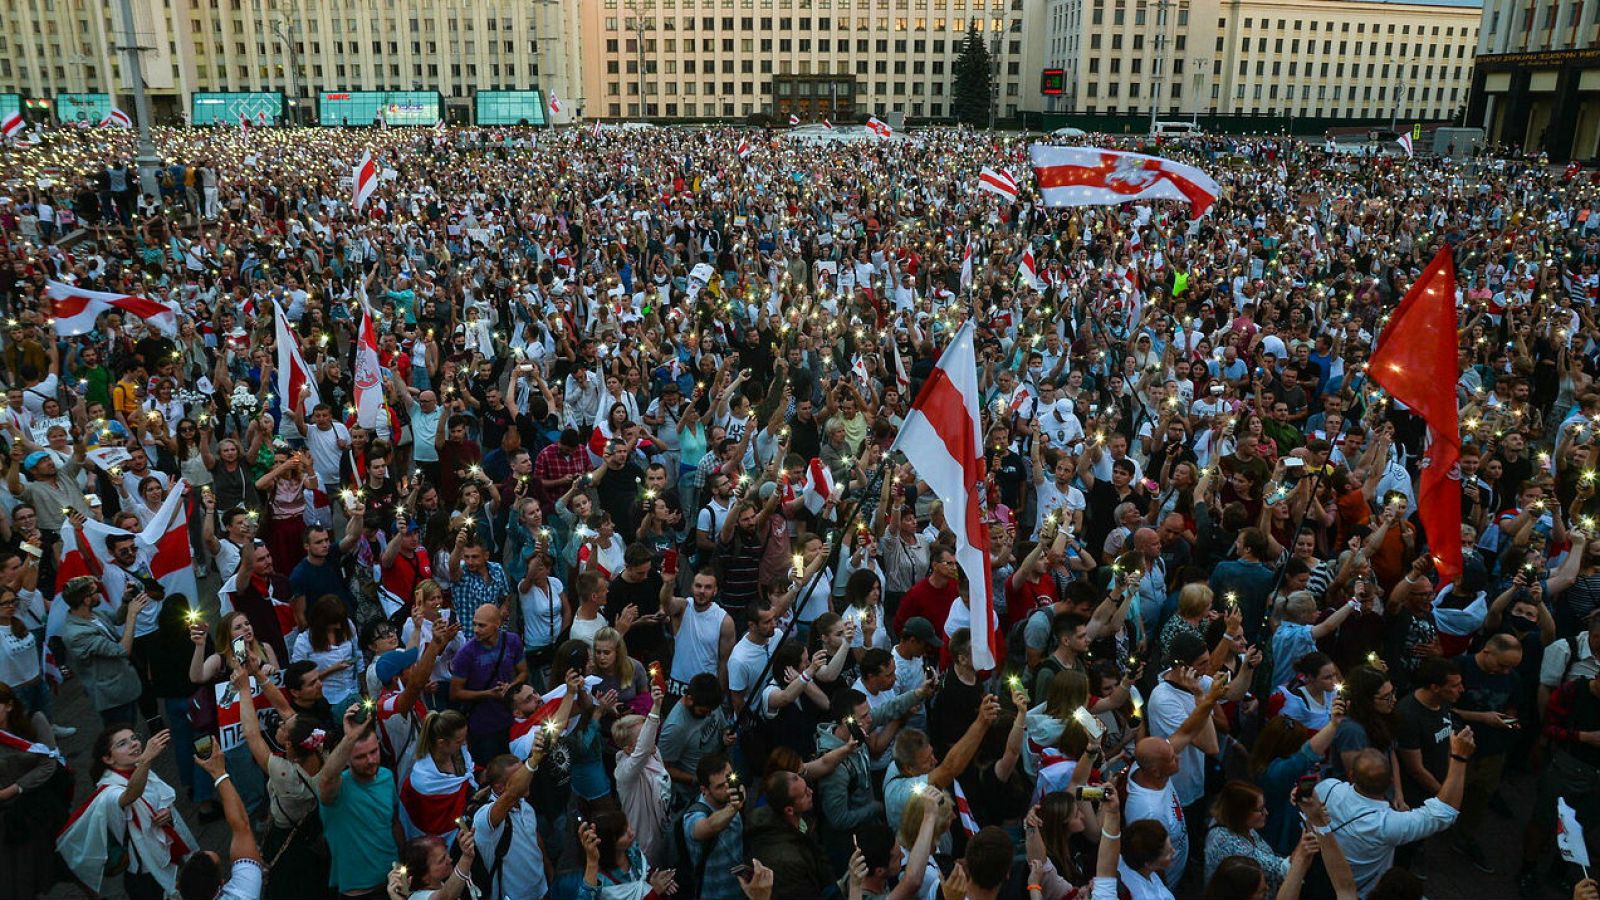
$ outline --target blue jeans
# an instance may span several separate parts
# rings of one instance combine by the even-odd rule
[[[192,800],[196,803],[204,803],[215,799],[215,791],[209,776],[199,769],[193,761],[195,740],[197,736],[189,720],[190,699],[186,697],[162,698],[162,712],[171,734],[173,749],[180,780],[189,789]]]

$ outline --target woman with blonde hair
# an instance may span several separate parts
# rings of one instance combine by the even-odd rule
[[[265,676],[269,676],[278,670],[279,663],[271,646],[257,640],[247,616],[242,612],[234,611],[223,615],[218,621],[212,634],[208,634],[203,621],[190,625],[190,637],[196,646],[189,670],[189,679],[197,684],[208,684],[225,678],[243,663],[236,650],[243,646],[246,656],[256,662]],[[209,655],[205,652],[208,639],[212,641],[214,649]]]
[[[619,706],[642,715],[650,709],[649,679],[644,665],[630,656],[623,635],[614,628],[607,626],[596,632],[593,644],[593,673],[602,679],[595,692],[602,693],[611,690],[616,692]]]
[[[1210,586],[1203,582],[1194,582],[1183,586],[1179,594],[1177,611],[1162,628],[1158,643],[1158,659],[1168,659],[1172,640],[1179,634],[1190,633],[1204,641],[1206,627],[1212,615],[1214,596]]]
[[[616,755],[614,776],[617,796],[635,832],[636,840],[647,860],[658,866],[663,860],[671,836],[666,806],[660,799],[671,792],[671,781],[657,744],[661,724],[663,693],[659,686],[652,685],[647,696],[652,700],[647,715],[630,714],[618,719],[611,728],[612,741],[619,748]]]
[[[422,726],[413,763],[403,779],[400,790],[400,819],[408,838],[430,835],[440,837],[454,834],[457,818],[464,813],[468,799],[477,787],[473,774],[473,760],[467,748],[467,717],[454,710],[428,713]]]
[[[934,841],[948,832],[955,813],[954,803],[945,791],[924,784],[915,787],[903,811],[897,835],[897,842],[906,852],[900,884],[909,884],[909,897],[927,896],[926,890],[931,888],[935,895],[941,883],[941,871],[931,857]]]
[[[400,632],[400,646],[404,648],[422,647],[432,640],[433,630],[438,623],[450,621],[453,611],[440,584],[431,577],[418,582],[413,594],[411,611]],[[470,623],[464,623],[463,633],[457,634],[439,655],[424,700],[429,709],[441,710],[449,707],[449,688],[452,675],[450,663],[467,642],[466,630]],[[369,695],[375,697],[381,689],[369,680]]]

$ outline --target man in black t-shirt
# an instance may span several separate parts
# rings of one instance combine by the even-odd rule
[[[636,437],[628,441],[613,438],[607,446],[604,459],[590,474],[590,481],[598,496],[598,508],[611,513],[618,534],[629,538],[636,533],[638,524],[631,515],[642,490],[643,470],[632,458],[639,441]]]
[[[626,641],[630,657],[647,664],[660,661],[666,668],[670,663],[670,649],[666,629],[667,615],[660,610],[661,576],[653,571],[656,555],[652,548],[643,543],[636,542],[628,545],[624,553],[622,572],[610,581],[604,613],[608,621],[615,623],[629,606],[634,606],[638,615],[626,633]]]
[[[1402,772],[1402,787],[1406,804],[1417,809],[1428,799],[1437,795],[1448,770],[1450,737],[1457,726],[1453,725],[1453,706],[1463,693],[1463,682],[1459,668],[1454,661],[1440,657],[1428,657],[1417,668],[1414,690],[1400,701],[1395,710],[1395,741]]]

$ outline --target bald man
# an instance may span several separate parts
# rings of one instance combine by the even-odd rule
[[[1489,637],[1478,652],[1455,658],[1462,681],[1462,692],[1454,708],[1455,716],[1474,728],[1478,738],[1478,748],[1468,768],[1461,814],[1452,833],[1453,845],[1477,865],[1489,858],[1475,842],[1487,805],[1500,785],[1507,753],[1516,742],[1521,726],[1517,705],[1524,692],[1517,671],[1523,659],[1523,646],[1518,637],[1504,632]]]
[[[1352,764],[1349,782],[1326,778],[1315,787],[1315,794],[1325,804],[1331,827],[1337,830],[1340,844],[1352,868],[1360,897],[1365,897],[1394,862],[1396,847],[1425,839],[1450,827],[1459,815],[1469,761],[1476,747],[1470,726],[1451,735],[1448,772],[1436,797],[1428,798],[1420,807],[1400,813],[1393,808],[1388,796],[1394,782],[1389,754],[1370,748],[1359,752]]]
[[[502,615],[497,605],[486,603],[477,608],[472,617],[473,638],[456,653],[450,667],[452,673],[450,695],[453,702],[460,704],[468,716],[468,744],[474,758],[489,760],[509,751],[508,736],[512,719],[503,699],[510,686],[527,678],[521,637],[513,632],[502,630]]]
[[[1139,583],[1139,610],[1146,634],[1157,634],[1161,622],[1176,612],[1176,597],[1169,598],[1166,562],[1163,558],[1161,537],[1156,530],[1142,526],[1132,534],[1130,541],[1132,549],[1140,558],[1142,574]]]
[[[1189,855],[1189,835],[1172,779],[1180,770],[1180,752],[1199,739],[1215,745],[1215,728],[1211,713],[1215,704],[1227,690],[1228,678],[1216,677],[1202,696],[1197,679],[1190,673],[1186,673],[1184,684],[1198,695],[1195,707],[1170,737],[1146,737],[1135,744],[1135,764],[1129,774],[1124,815],[1126,824],[1148,819],[1160,822],[1166,829],[1173,846],[1173,862],[1164,875],[1165,882],[1174,890],[1182,879]]]

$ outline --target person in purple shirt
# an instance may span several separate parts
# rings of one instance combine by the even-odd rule
[[[468,745],[474,759],[488,760],[509,751],[507,736],[512,723],[511,714],[502,701],[510,685],[527,677],[521,638],[513,632],[501,630],[502,617],[499,608],[492,604],[483,604],[474,612],[472,625],[474,637],[455,656],[451,665],[451,701],[461,705],[468,718]]]

